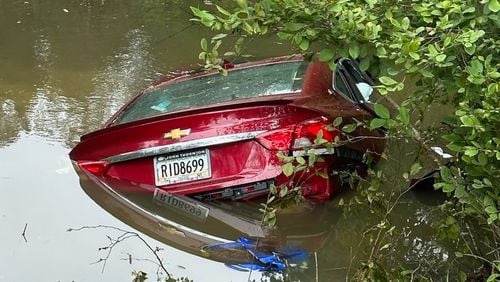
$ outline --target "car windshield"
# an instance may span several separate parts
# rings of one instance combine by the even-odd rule
[[[196,107],[226,102],[237,99],[251,98],[299,92],[302,88],[304,78],[308,63],[294,61],[247,68],[230,71],[227,77],[217,74],[190,79],[151,90],[140,97],[122,113],[116,122],[118,124],[142,119],[170,112]]]

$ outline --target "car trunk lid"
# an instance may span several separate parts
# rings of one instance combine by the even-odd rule
[[[257,141],[256,137],[264,133],[282,129],[294,128],[297,123],[319,116],[314,111],[290,105],[292,99],[242,104],[244,105],[233,105],[205,112],[193,112],[187,111],[183,113],[109,127],[86,136],[82,140],[70,153],[70,158],[80,163],[110,166],[104,168],[104,176],[146,184],[148,190],[154,189],[156,185],[180,194],[191,194],[224,188],[229,185],[236,186],[265,181],[281,173],[281,166],[275,152],[266,148]],[[204,165],[206,161],[210,162],[210,174],[196,176],[191,180],[184,179],[168,183],[159,180],[158,156],[169,156],[180,153],[184,154],[171,157],[189,159],[185,153],[204,155],[203,149],[209,156],[202,156]],[[168,160],[162,160],[164,165],[168,165]],[[193,181],[201,185],[194,187]]]

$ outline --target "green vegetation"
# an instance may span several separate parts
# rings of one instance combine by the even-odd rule
[[[481,263],[484,270],[482,277],[492,281],[500,277],[500,253],[498,248],[500,239],[500,137],[499,60],[500,40],[498,36],[500,4],[498,0],[336,0],[268,0],[254,1],[238,0],[233,7],[208,6],[212,11],[191,7],[198,22],[219,33],[209,40],[202,39],[200,57],[208,67],[222,69],[219,49],[229,36],[237,38],[233,47],[224,56],[241,56],[245,38],[271,34],[288,41],[300,52],[314,52],[313,59],[328,62],[333,70],[336,57],[351,57],[358,60],[361,68],[379,79],[378,91],[389,100],[399,101],[392,113],[382,105],[374,106],[379,116],[369,124],[341,125],[344,133],[349,133],[357,126],[365,126],[372,129],[384,126],[388,130],[388,138],[395,140],[416,140],[427,151],[427,144],[444,141],[453,156],[452,162],[445,164],[438,158],[433,158],[440,172],[434,187],[446,193],[451,199],[442,206],[442,211],[448,213],[445,220],[436,224],[440,239],[454,241],[456,248],[455,259],[449,259],[450,264],[465,258],[471,258]],[[417,271],[388,271],[391,266],[382,264],[380,252],[388,248],[381,238],[389,237],[393,229],[387,218],[402,193],[386,195],[379,190],[380,182],[387,178],[382,171],[369,170],[370,181],[359,180],[365,189],[361,193],[370,204],[379,200],[385,210],[375,231],[374,250],[367,255],[366,262],[354,276],[358,278],[384,279],[412,278],[419,277]],[[454,112],[442,117],[442,125],[437,128],[427,128],[425,114],[440,104],[450,105]],[[282,156],[285,163],[283,169],[288,174],[297,173],[301,166],[307,165],[305,159],[292,159]],[[421,171],[421,160],[417,159],[402,176],[405,180]],[[472,279],[472,273],[457,272],[457,279]],[[283,189],[273,189],[278,197],[285,197],[288,193]],[[274,219],[268,216],[268,222]]]

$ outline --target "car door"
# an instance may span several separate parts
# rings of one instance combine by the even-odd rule
[[[361,113],[354,117],[357,121],[362,121],[369,123],[371,119],[377,116],[374,110],[374,102],[379,100],[379,96],[374,89],[372,80],[360,69],[355,61],[347,58],[342,58],[337,61],[336,67],[333,73],[332,84],[333,92],[331,95],[333,99],[338,99],[340,96],[352,103],[357,109]],[[370,130],[367,128],[359,127],[351,134],[361,141],[347,146],[365,152],[367,148],[373,152],[381,152],[385,144],[385,140],[383,140],[384,132],[381,130]],[[347,122],[351,122],[355,120],[348,119]],[[368,138],[360,138],[364,136]]]
[[[372,79],[367,74],[361,70],[356,62],[347,58],[342,58],[337,61],[337,68],[335,69],[333,85],[334,89],[339,92],[364,109],[375,115],[373,103],[380,101],[380,96],[374,88]]]

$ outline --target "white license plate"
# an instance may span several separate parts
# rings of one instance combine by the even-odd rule
[[[178,183],[210,178],[211,176],[210,155],[208,149],[201,149],[203,150],[190,151],[155,157],[153,161],[154,162],[155,184],[158,186],[168,185]]]
[[[157,203],[172,209],[175,211],[185,215],[190,216],[203,221],[208,217],[209,212],[208,208],[189,200],[182,196],[177,196],[164,191],[158,188],[156,188],[154,192],[153,200]]]

